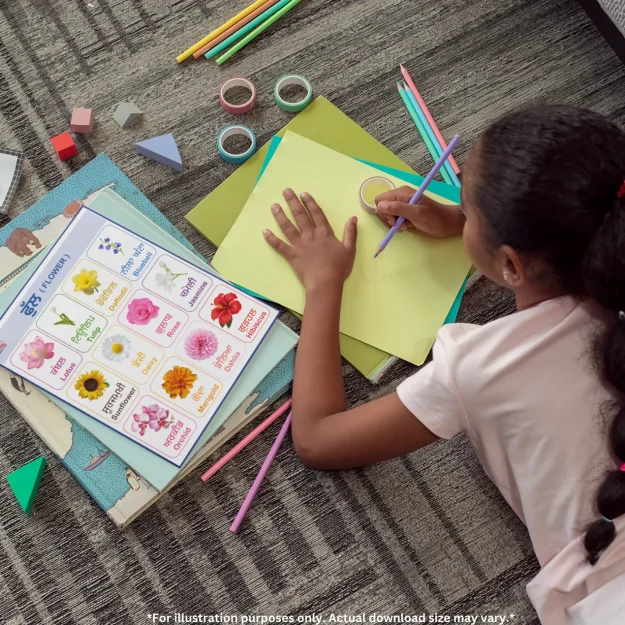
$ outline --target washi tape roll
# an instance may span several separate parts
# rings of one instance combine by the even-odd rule
[[[218,152],[222,159],[233,164],[241,164],[248,160],[256,151],[256,138],[251,129],[241,125],[232,125],[224,128],[220,133],[218,137],[217,144]],[[223,144],[227,138],[236,135],[242,135],[249,138],[251,142],[250,147],[244,152],[240,154],[234,154],[227,151]]]
[[[278,107],[285,111],[293,113],[298,113],[308,106],[312,100],[313,92],[311,83],[304,76],[293,74],[281,77],[276,83],[274,89],[274,96]],[[295,102],[288,102],[281,97],[280,93],[283,88],[290,85],[296,85],[306,88],[306,94],[302,100]]]
[[[394,184],[387,178],[377,176],[366,179],[360,187],[359,196],[361,207],[367,212],[374,215],[376,214],[376,209],[375,198],[380,195],[396,188]]]
[[[255,106],[256,100],[256,89],[252,82],[245,78],[236,76],[227,80],[221,85],[219,92],[219,100],[222,107],[229,113],[240,115],[249,112]],[[227,101],[226,93],[234,87],[243,87],[251,92],[250,98],[244,104],[233,104]]]

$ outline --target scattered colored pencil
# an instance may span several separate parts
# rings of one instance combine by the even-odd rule
[[[302,0],[291,0],[289,3],[264,22],[232,48],[223,55],[217,59],[217,64],[221,65],[222,64],[245,46],[268,28],[281,17],[297,5]]]
[[[237,31],[232,34],[226,39],[218,44],[213,48],[205,53],[205,58],[210,59],[217,55],[256,28],[263,24],[264,21],[273,15],[289,3],[292,0],[279,0],[277,4],[267,9],[267,10]]]
[[[216,37],[245,17],[250,13],[267,1],[265,0],[256,0],[253,4],[248,7],[232,18],[227,22],[215,30],[181,54],[176,59],[178,63],[180,63],[191,56],[199,49],[211,41]]]
[[[449,144],[430,172],[419,187],[409,202],[409,204],[416,204],[424,193],[430,183],[441,168],[443,164],[451,154],[452,151],[458,143],[460,139],[459,135],[456,135]],[[404,217],[399,217],[393,226],[383,239],[374,257],[377,257],[386,247],[393,237],[399,230],[401,226],[405,221]]]
[[[419,105],[435,135],[442,149],[445,150],[447,145],[438,128],[423,99],[419,93],[410,75],[404,66],[400,64],[402,74],[409,88],[414,95]],[[449,160],[453,169],[456,174],[460,174],[460,169],[452,155]]]
[[[293,400],[289,399],[266,419],[247,435],[236,445],[218,461],[214,464],[201,476],[201,480],[205,482],[209,479],[243,449],[261,433],[267,428],[291,407],[292,401]]]
[[[291,413],[289,413],[262,466],[235,519],[230,528],[230,532],[237,532],[241,524],[269,469],[271,464],[277,453],[291,425]]]
[[[413,109],[417,115],[423,128],[428,135],[431,142],[437,154],[437,158],[441,156],[443,151],[436,137],[428,123],[414,95],[405,82],[403,83],[404,91],[409,99]],[[453,185],[459,187],[461,186],[460,182],[449,162],[450,161],[445,161],[443,170],[441,168],[441,173],[447,182],[444,171],[446,171]]]
[[[251,13],[229,28],[217,37],[195,52],[193,54],[193,58],[197,60],[199,58],[207,52],[236,32],[279,1],[280,0],[266,0],[265,3],[256,9]]]
[[[434,162],[436,162],[440,157],[440,155],[435,148],[429,136],[419,118],[416,111],[410,102],[409,97],[406,91],[398,81],[397,84],[398,91],[405,105],[407,110],[416,126]],[[441,174],[446,183],[453,184],[452,180],[446,170],[442,168]]]

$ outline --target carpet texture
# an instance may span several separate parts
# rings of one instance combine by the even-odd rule
[[[175,56],[246,3],[221,0],[12,0],[0,3],[0,145],[23,148],[27,159],[12,215],[24,209],[100,152],[106,152],[209,259],[214,251],[184,220],[185,213],[234,170],[216,154],[216,132],[232,120],[217,104],[217,88],[224,78],[240,73],[256,81],[260,103],[245,120],[264,142],[290,118],[272,103],[272,87],[277,76],[293,71],[307,75],[314,87],[422,173],[432,164],[395,91],[399,62],[407,63],[446,137],[461,133],[460,164],[483,128],[498,115],[518,105],[536,102],[564,102],[593,108],[622,123],[625,70],[574,0],[437,0],[306,0],[222,69],[207,61],[176,66]],[[11,625],[44,623],[120,625],[149,623],[148,613],[305,614],[379,614],[516,615],[508,622],[537,624],[524,586],[538,570],[527,534],[482,471],[465,439],[459,438],[373,468],[339,474],[313,473],[301,467],[289,442],[284,445],[239,535],[233,536],[227,529],[280,425],[276,425],[205,486],[196,475],[184,481],[122,534],[118,531],[4,400],[0,401],[0,475],[43,453],[49,462],[32,518],[19,513],[4,479],[0,488],[0,622]],[[514,310],[510,295],[481,279],[463,301],[460,321],[483,323]],[[48,138],[67,129],[72,106],[93,106],[97,118],[93,135],[77,135],[79,155],[69,163],[58,162]],[[179,175],[135,154],[134,142],[170,131],[178,138],[186,170]],[[351,405],[388,393],[415,368],[399,363],[374,387],[345,364],[346,383]],[[146,113],[141,125],[123,132],[110,117],[116,102],[130,98]]]

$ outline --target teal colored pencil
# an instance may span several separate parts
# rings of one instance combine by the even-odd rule
[[[400,95],[423,140],[434,161],[437,162],[440,157],[437,153],[425,129],[419,119],[411,104],[407,94],[401,84],[397,81],[397,87]],[[445,169],[441,167],[440,172],[443,178],[448,184],[453,185],[451,178]]]
[[[212,58],[243,37],[257,26],[273,15],[283,7],[288,4],[291,0],[280,0],[280,1],[262,13],[243,27],[219,44],[205,53],[204,56],[208,59]]]
[[[286,13],[296,6],[302,0],[292,0],[284,6],[260,25],[243,39],[224,54],[218,58],[216,62],[220,65],[222,64],[251,41],[254,39]]]
[[[443,154],[443,150],[418,103],[417,99],[409,88],[405,80],[403,83],[404,90],[410,101],[414,110],[418,116],[423,126],[426,130],[431,141],[439,157]],[[445,161],[444,166],[448,173],[454,185],[460,188],[461,184],[449,161]]]

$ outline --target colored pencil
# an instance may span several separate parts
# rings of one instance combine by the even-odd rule
[[[232,34],[226,39],[218,44],[213,48],[205,53],[205,58],[210,59],[217,55],[253,30],[278,11],[288,4],[292,0],[279,0],[279,2],[267,10],[237,31]]]
[[[416,204],[426,190],[428,186],[458,143],[461,138],[456,134],[430,172],[419,187],[409,202],[409,204]],[[404,217],[399,217],[393,226],[383,239],[374,257],[377,257],[386,247],[393,237],[399,230],[405,219]]]
[[[230,58],[237,52],[263,32],[281,17],[297,5],[302,0],[291,0],[288,4],[283,7],[271,17],[264,22],[232,48],[223,55],[217,59],[217,64],[221,65]]]
[[[409,99],[413,109],[419,118],[421,124],[427,133],[434,147],[437,154],[437,158],[442,155],[443,151],[436,137],[428,123],[414,95],[405,82],[403,83],[404,91]],[[444,167],[441,171],[442,174],[447,171],[452,184],[460,188],[461,184],[449,162],[445,160]]]
[[[241,524],[269,469],[271,464],[277,453],[291,425],[291,413],[289,413],[262,466],[235,519],[230,528],[230,532],[237,532]]]
[[[256,0],[255,2],[208,35],[181,54],[176,59],[178,63],[180,63],[191,56],[192,54],[239,21],[267,1],[265,0]]]
[[[415,109],[413,107],[406,91],[398,81],[397,85],[398,91],[405,105],[407,110],[416,126],[434,162],[438,160],[440,156],[420,120]],[[452,185],[453,183],[451,178],[445,169],[441,169],[441,175],[446,183]]]
[[[447,149],[447,145],[424,101],[417,89],[414,82],[405,67],[400,64],[400,68],[403,76],[409,88],[414,95],[429,124],[438,140],[440,145],[443,150]],[[460,169],[452,155],[449,160],[453,169],[456,174],[460,174]]]
[[[280,0],[266,0],[264,4],[256,9],[251,13],[232,26],[217,37],[195,52],[193,54],[193,58],[197,60],[209,50],[213,48],[234,33],[250,22],[255,18],[263,13]]]
[[[201,480],[205,482],[209,479],[243,449],[261,433],[266,429],[284,413],[291,407],[292,401],[293,400],[289,399],[266,419],[247,435],[236,445],[218,461],[214,464],[201,476]]]

